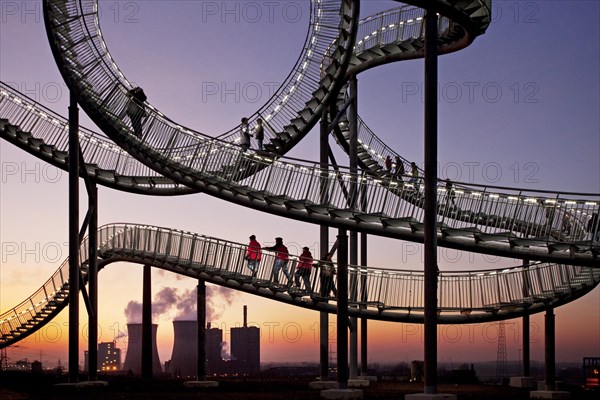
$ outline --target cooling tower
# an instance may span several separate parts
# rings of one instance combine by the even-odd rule
[[[173,321],[174,331],[174,342],[172,356],[170,363],[170,370],[173,377],[186,378],[192,378],[196,377],[197,371],[197,357],[198,353],[197,340],[197,321],[190,321],[180,320],[178,321]],[[208,323],[205,331],[206,337],[206,343],[205,347],[206,357],[206,373],[209,375],[219,374],[223,372],[224,368],[224,362],[221,356],[221,345],[223,337],[221,329],[215,328],[210,328],[210,323]]]
[[[178,320],[173,322],[174,334],[174,339],[173,350],[170,365],[170,370],[173,376],[179,378],[192,378],[196,377],[197,372],[198,336],[197,321]]]
[[[125,361],[123,365],[123,371],[131,371],[135,374],[141,374],[142,370],[142,324],[135,324],[127,324],[128,334],[128,346]],[[161,364],[158,355],[156,338],[157,330],[157,324],[152,324],[152,368],[153,374],[160,374],[162,371]]]

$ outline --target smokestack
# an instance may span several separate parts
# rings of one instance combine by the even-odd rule
[[[128,337],[128,346],[125,361],[123,365],[123,370],[127,371],[131,370],[134,374],[141,374],[142,370],[142,323],[127,323]],[[162,371],[161,364],[158,355],[156,338],[157,330],[157,324],[152,324],[152,365],[154,375],[160,374]]]
[[[247,305],[244,305],[243,308],[243,327],[246,328],[247,326]]]
[[[173,376],[179,378],[191,378],[196,377],[197,369],[198,344],[197,340],[198,336],[197,329],[198,325],[198,321],[182,320],[173,320],[174,336],[174,342],[170,366],[170,370]]]

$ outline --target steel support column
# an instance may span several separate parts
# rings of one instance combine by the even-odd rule
[[[348,237],[345,229],[339,229],[337,238],[338,244],[338,277],[337,316],[337,358],[338,380],[338,389],[347,389],[348,385]]]
[[[321,172],[324,176],[320,183],[320,199],[323,204],[327,203],[328,199],[327,177],[328,171],[328,147],[329,127],[327,115],[325,110],[321,116],[320,131],[320,166]],[[328,350],[329,342],[329,314],[326,312],[320,312],[319,329],[320,353],[319,351],[320,363],[320,380],[324,381],[328,380],[329,360],[329,354]],[[320,240],[319,259],[329,252],[329,228],[325,225],[320,225]],[[318,273],[322,272],[319,269]]]
[[[437,191],[437,84],[438,77],[437,50],[437,15],[434,9],[427,9],[426,13],[425,68],[425,97],[424,124],[425,128],[424,153],[424,184],[425,188],[424,211],[424,362],[424,390],[425,394],[437,394],[437,231],[436,227],[437,217],[436,213]]]
[[[197,332],[198,336],[197,350],[197,380],[202,381],[206,380],[206,285],[204,280],[200,279],[199,278],[197,288],[197,320],[198,328]]]
[[[360,318],[361,336],[361,341],[360,345],[361,351],[361,375],[366,376],[368,373],[367,369],[368,363],[367,355],[368,351],[367,338],[367,325],[368,319],[364,318]],[[360,265],[366,268],[367,264],[367,233],[360,233],[361,258]],[[367,277],[366,273],[361,276],[361,301],[366,304],[367,296]]]
[[[353,209],[358,207],[358,187],[356,178],[358,171],[358,157],[357,153],[358,143],[358,125],[357,92],[357,79],[355,75],[350,78],[349,85],[349,95],[352,100],[348,109],[349,131],[349,168],[350,174],[355,178],[351,181],[350,192],[350,203],[348,206]],[[350,320],[350,338],[349,379],[356,379],[358,372],[358,333],[357,318],[353,317]],[[353,266],[358,265],[358,233],[355,231],[349,231],[349,264]],[[356,303],[357,297],[357,274],[351,274],[349,281],[349,288],[350,300]]]
[[[152,353],[153,348],[152,343],[152,313],[151,290],[151,266],[147,265],[144,265],[143,270],[143,288],[142,311],[142,379],[151,379],[153,374],[152,367],[153,354]]]
[[[523,350],[522,355],[523,353],[523,376],[528,377],[530,376],[530,316],[527,314],[523,316],[522,339],[523,343],[522,344]]]
[[[88,269],[88,274],[89,298],[91,311],[88,316],[88,366],[89,380],[93,381],[97,380],[98,353],[98,276],[97,253],[98,208],[97,189],[95,182],[91,182],[90,193],[88,193],[88,206],[90,213],[88,243],[89,254]]]
[[[550,391],[555,391],[555,377],[556,373],[555,368],[555,316],[553,307],[548,307],[545,316],[545,390]]]
[[[529,314],[523,315],[522,324],[522,338],[523,372],[523,376],[528,377],[530,376],[530,318]],[[530,264],[528,259],[524,259],[524,268],[528,268]],[[529,292],[530,288],[528,288],[525,296],[530,296]]]
[[[74,94],[70,92],[69,121],[69,155],[68,159],[69,173],[68,183],[69,197],[69,309],[69,366],[69,382],[76,383],[79,378],[79,261],[79,159],[79,143],[78,138],[79,124],[78,105]]]

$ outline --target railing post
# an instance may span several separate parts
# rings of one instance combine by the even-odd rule
[[[206,168],[210,157],[212,148],[214,143],[214,140],[211,140],[209,144],[208,149],[205,153],[204,161],[201,168],[199,172],[204,173],[206,172]]]
[[[196,234],[194,234],[191,238],[191,243],[189,257],[189,261],[190,267],[193,263],[193,261],[195,249],[197,238],[198,238]]]

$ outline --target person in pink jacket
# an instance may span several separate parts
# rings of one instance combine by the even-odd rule
[[[247,248],[245,259],[248,261],[248,267],[252,272],[252,276],[255,276],[258,269],[262,254],[261,253],[261,247],[260,243],[256,240],[256,236],[254,235],[249,236],[250,242]]]
[[[273,268],[273,282],[277,284],[279,283],[279,271],[282,270],[288,281],[288,285],[290,283],[292,278],[287,266],[289,258],[289,252],[287,248],[283,243],[283,240],[280,236],[275,239],[275,245],[270,247],[265,247],[264,250],[274,251],[276,254],[274,263]]]
[[[308,247],[303,247],[303,251],[299,258],[299,262],[294,275],[295,279],[296,286],[300,287],[300,277],[302,277],[306,289],[310,292],[312,292],[312,288],[310,278],[311,272],[313,265],[313,258],[311,253]]]

